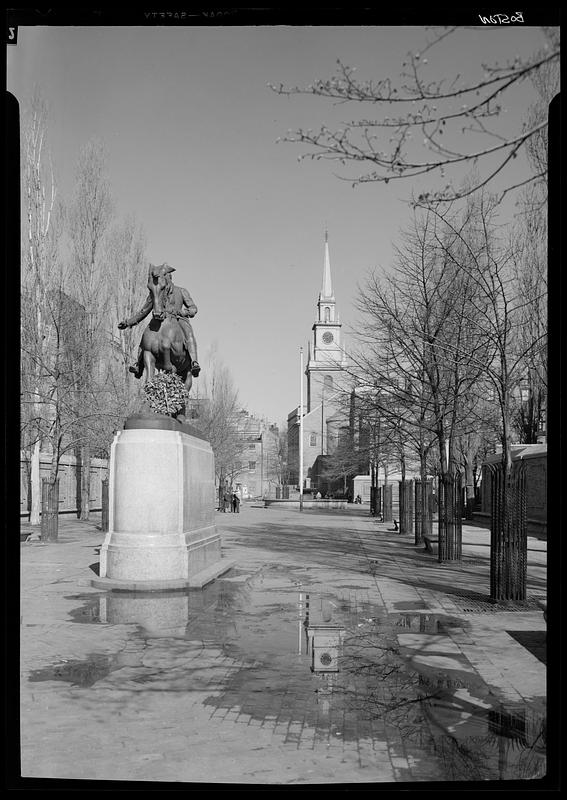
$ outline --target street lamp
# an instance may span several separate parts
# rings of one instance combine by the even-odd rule
[[[260,473],[260,494],[262,498],[264,497],[263,486],[264,481],[263,474],[263,431],[261,431],[260,436],[260,443],[261,447],[260,456],[260,468],[261,466]]]
[[[299,421],[299,481],[300,503],[300,510],[303,511],[303,349],[301,346],[300,351],[300,405],[299,412],[300,416]]]

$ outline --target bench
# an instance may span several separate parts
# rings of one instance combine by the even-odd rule
[[[427,536],[423,536],[424,546],[425,551],[433,555],[437,555],[438,539],[433,539]]]

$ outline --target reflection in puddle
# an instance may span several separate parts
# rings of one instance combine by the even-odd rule
[[[516,779],[525,780],[544,777],[546,769],[546,720],[527,708],[500,708],[479,709],[454,697],[439,697],[423,705],[432,730],[434,750],[441,759],[447,774],[447,780],[507,780]]]
[[[99,618],[102,623],[119,624],[136,624],[141,626],[148,636],[184,636],[189,616],[189,599],[186,593],[171,592],[158,597],[147,594],[110,593],[99,598]]]
[[[167,638],[186,637],[189,627],[198,622],[215,621],[227,616],[232,608],[232,600],[238,589],[231,589],[230,584],[223,586],[219,583],[207,585],[202,591],[108,592],[80,596],[73,598],[82,600],[84,605],[69,612],[73,620],[78,623],[131,624],[139,626],[146,637]]]
[[[462,620],[444,615],[429,613],[406,613],[398,615],[391,615],[391,620],[396,627],[403,628],[422,633],[446,633],[449,629],[463,626]]]
[[[327,591],[303,584],[267,567],[245,580],[218,580],[201,591],[145,594],[109,593],[82,596],[83,605],[71,613],[75,621],[108,624],[135,624],[140,634],[160,653],[159,691],[190,691],[192,676],[187,668],[184,680],[168,678],[168,657],[175,642],[177,665],[184,647],[219,649],[232,667],[223,672],[215,691],[206,697],[205,706],[246,714],[258,720],[276,719],[283,725],[296,721],[315,731],[315,740],[331,735],[348,740],[399,741],[419,766],[413,779],[423,780],[420,767],[436,780],[534,779],[545,774],[545,718],[529,708],[503,707],[473,669],[425,669],[405,655],[399,643],[405,638],[430,642],[442,652],[451,652],[451,631],[467,623],[445,614],[404,610],[391,615],[364,590]],[[60,667],[81,686],[91,686],[93,676],[111,667],[100,662],[81,673],[77,666]],[[138,677],[129,678],[152,690],[156,679],[140,664]]]
[[[303,632],[305,639],[305,653],[310,656],[310,671],[317,674],[334,673],[339,672],[339,658],[343,629],[339,626],[332,624],[333,604],[327,600],[320,599],[320,618],[325,621],[320,624],[312,621],[310,595],[300,592],[298,604],[299,617],[298,632],[298,654],[303,653]]]

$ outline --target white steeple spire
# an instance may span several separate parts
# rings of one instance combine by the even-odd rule
[[[321,290],[319,300],[330,300],[334,301],[330,267],[330,261],[328,241],[328,233],[326,228],[325,231],[325,240],[324,263],[323,277]]]

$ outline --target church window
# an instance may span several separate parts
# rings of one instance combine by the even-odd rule
[[[309,439],[309,445],[312,446],[316,446],[317,442],[317,436],[315,433],[311,433]]]
[[[333,377],[327,374],[324,378],[324,389],[327,390],[332,390],[333,388]]]
[[[330,311],[329,307],[325,307],[324,312],[324,321],[326,322],[330,322]]]
[[[249,469],[250,471],[254,471],[256,468],[256,461],[249,461]]]

